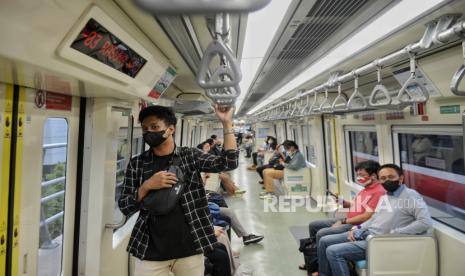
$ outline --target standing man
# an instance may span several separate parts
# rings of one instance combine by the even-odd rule
[[[204,257],[203,253],[212,250],[217,242],[211,220],[204,188],[201,179],[200,172],[218,172],[236,169],[238,165],[238,155],[232,123],[233,108],[216,106],[215,111],[223,125],[224,133],[224,149],[218,156],[207,154],[195,148],[177,147],[174,141],[174,134],[177,120],[172,108],[161,106],[151,106],[142,110],[139,115],[139,121],[142,126],[144,140],[151,148],[130,160],[127,168],[121,196],[118,203],[122,213],[128,216],[140,212],[130,238],[127,250],[136,257],[135,276],[168,276],[170,271],[177,276],[204,276]],[[177,175],[166,170],[176,163],[184,173],[183,179],[185,186],[176,205],[167,213],[160,215],[153,215],[144,206],[143,201],[152,192],[162,189],[170,189],[178,182]]]

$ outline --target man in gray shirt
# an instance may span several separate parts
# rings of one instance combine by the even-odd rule
[[[427,232],[432,226],[432,221],[427,207],[421,196],[414,190],[408,188],[403,184],[404,176],[401,168],[394,164],[387,164],[380,167],[378,171],[378,178],[388,193],[381,197],[376,209],[375,214],[368,220],[359,226],[355,226],[349,231],[344,233],[322,237],[319,242],[318,252],[319,264],[319,274],[314,275],[327,276],[331,275],[342,276],[349,276],[350,274],[347,261],[356,261],[366,259],[366,250],[367,244],[366,237],[370,235],[393,234],[421,234]]]

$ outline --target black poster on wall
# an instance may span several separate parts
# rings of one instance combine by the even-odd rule
[[[72,48],[109,66],[133,78],[137,76],[138,73],[147,61],[123,42],[92,18],[91,18],[70,46]]]

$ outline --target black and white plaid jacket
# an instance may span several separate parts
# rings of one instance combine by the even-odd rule
[[[239,150],[234,150],[222,151],[219,156],[204,153],[200,150],[195,148],[180,147],[176,147],[174,154],[174,158],[180,158],[180,162],[182,169],[185,173],[185,180],[187,184],[181,197],[181,202],[185,217],[190,227],[191,231],[197,251],[201,254],[205,250],[212,249],[216,241],[208,207],[204,186],[201,179],[200,172],[218,172],[232,170],[238,167],[238,162]],[[152,150],[148,150],[133,158],[132,158],[127,168],[120,198],[118,202],[121,210],[124,215],[129,216],[139,211],[139,216],[133,229],[129,242],[127,250],[134,256],[140,259],[144,259],[145,254],[149,245],[148,212],[141,207],[141,203],[137,201],[138,188],[143,184],[143,174],[150,177],[153,173],[151,164],[154,160],[155,155]]]

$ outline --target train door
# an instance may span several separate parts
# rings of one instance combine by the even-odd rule
[[[335,118],[325,118],[323,128],[324,126],[325,144],[326,160],[328,191],[335,194],[339,192],[339,177],[338,170],[339,166],[338,161],[337,141],[335,127]]]
[[[19,102],[18,107],[16,148],[11,156],[15,165],[14,187],[14,196],[10,191],[10,201],[13,197],[14,202],[10,203],[10,227],[12,234],[9,240],[12,244],[9,259],[10,268],[7,274],[16,275],[71,275],[72,269],[75,216],[77,159],[78,150],[79,122],[79,98],[55,93],[41,91],[15,86],[16,98]]]

